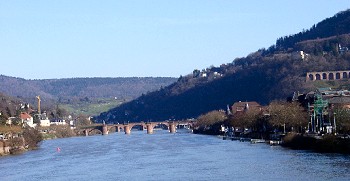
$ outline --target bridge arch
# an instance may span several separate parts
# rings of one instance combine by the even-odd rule
[[[123,130],[124,130],[123,126],[118,124],[119,125],[116,125],[108,126],[108,132],[110,132],[114,131],[115,128],[115,132],[119,132]]]
[[[148,134],[152,134],[153,133],[153,129],[156,128],[168,129],[170,133],[175,133],[176,129],[179,124],[185,124],[189,125],[190,128],[193,128],[193,121],[189,120],[184,120],[186,121],[176,121],[156,122],[151,122],[143,123],[145,122],[134,123],[114,124],[108,124],[110,125],[104,124],[97,124],[76,130],[79,133],[84,133],[86,137],[87,136],[91,135],[94,131],[94,134],[99,134],[106,135],[113,129],[120,130],[118,131],[124,130],[125,134],[129,134],[131,133],[131,129],[136,126],[140,126],[144,129],[145,128],[147,128],[147,132]]]
[[[102,136],[102,131],[99,129],[90,129],[89,131],[88,129],[88,134],[91,135],[92,135],[93,132],[97,134],[101,134]]]
[[[134,129],[136,126],[139,130],[143,130],[145,127],[143,123],[136,123],[134,124],[129,124],[131,125],[130,128],[130,129]]]

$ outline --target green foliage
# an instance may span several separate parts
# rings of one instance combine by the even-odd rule
[[[12,122],[13,125],[22,125],[22,120],[19,118],[17,117],[13,119]]]
[[[60,79],[29,80],[28,80],[0,75],[0,92],[2,92],[13,96],[17,96],[32,104],[36,104],[35,96],[40,95],[42,99],[42,106],[50,106],[54,105],[56,99],[61,104],[69,104],[73,101],[83,102],[82,101],[88,102],[90,99],[103,98],[112,98],[116,97],[119,99],[126,99],[135,98],[148,91],[158,90],[162,86],[166,86],[177,80],[175,78],[161,77],[147,77],[141,78],[137,77],[121,78],[82,78]]]
[[[350,110],[340,107],[336,107],[334,111],[335,113],[337,130],[339,133],[348,134],[350,133]]]
[[[348,10],[339,13],[332,17],[324,20],[313,26],[308,30],[292,35],[279,38],[276,42],[276,46],[272,48],[275,50],[286,50],[289,48],[294,47],[295,44],[302,41],[316,39],[323,38],[350,33],[350,10]],[[326,50],[332,50],[335,46],[331,44],[326,44],[328,45]]]
[[[6,123],[7,118],[5,117],[1,114],[0,117],[0,125],[5,125]]]
[[[66,104],[60,104],[60,108],[61,107],[71,114],[76,115],[82,115],[86,116],[97,115],[101,113],[101,112],[105,112],[120,105],[125,101],[123,100],[117,99],[117,100],[113,98],[104,98],[102,99],[96,99],[92,100],[89,102],[82,102]]]

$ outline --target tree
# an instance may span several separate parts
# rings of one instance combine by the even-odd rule
[[[16,117],[17,118],[12,119],[12,124],[15,125],[21,125],[22,124],[22,120],[20,118]]]
[[[200,70],[196,69],[193,71],[193,76],[194,78],[199,77],[200,73]]]
[[[335,107],[334,114],[335,112],[335,117],[336,125],[338,132],[341,133],[345,134],[346,133],[350,133],[350,111],[347,109],[340,107],[336,108]]]
[[[297,103],[293,103],[283,102],[279,101],[279,102],[275,101],[269,104],[270,122],[273,126],[279,127],[283,126],[284,128],[284,133],[287,130],[295,131],[294,128],[301,128],[306,126],[308,122],[307,119],[307,112]],[[301,132],[301,129],[296,130]]]
[[[203,115],[202,115],[197,118],[197,126],[202,126],[206,127],[207,126],[211,126],[217,123],[221,123],[226,119],[227,119],[225,112],[219,111],[212,111],[207,113]]]
[[[57,104],[56,110],[56,114],[57,118],[63,118],[67,116],[68,116],[68,114],[67,110],[63,109],[65,108],[60,108]]]
[[[79,115],[75,121],[76,121],[75,125],[78,126],[82,126],[91,124],[91,122],[87,117],[83,115]]]
[[[256,128],[258,123],[258,121],[262,116],[261,111],[258,109],[254,109],[250,108],[249,110],[242,112],[238,112],[234,115],[229,118],[229,125],[234,127],[251,128]]]
[[[8,117],[12,117],[13,113],[12,115],[12,112],[9,107],[6,107],[6,113]]]
[[[40,142],[44,139],[43,138],[41,134],[38,130],[28,127],[26,128],[25,128],[23,132],[23,136],[25,140],[25,144],[28,145],[29,148],[32,149],[37,147],[39,143]]]

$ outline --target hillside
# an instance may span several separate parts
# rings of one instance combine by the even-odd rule
[[[18,113],[16,112],[21,104],[24,105],[21,100],[5,95],[1,93],[0,94],[0,125],[6,124],[5,123],[9,116],[10,117],[14,116]]]
[[[103,104],[109,104],[111,99],[118,99],[111,105],[117,105],[126,100],[130,100],[148,92],[153,91],[170,84],[177,80],[175,78],[151,77],[140,78],[136,77],[124,78],[80,78],[58,79],[29,80],[1,75],[0,76],[0,91],[8,95],[19,98],[31,104],[36,104],[36,96],[40,95],[42,102],[42,106],[49,107],[55,107],[56,104],[75,105],[72,109],[80,105],[88,103],[93,104],[100,105],[101,100]]]
[[[276,42],[276,45],[269,47],[273,50],[289,50],[287,49],[293,47],[299,42],[303,42],[301,41],[320,39],[329,37],[333,36],[337,36],[350,33],[350,11],[348,10],[336,14],[335,16],[328,18],[314,25],[308,30],[292,35],[287,36],[279,38]]]
[[[134,98],[139,96],[143,93],[159,89],[160,87],[169,85],[175,81],[175,78],[151,77],[147,77],[141,78],[137,77],[123,78],[81,78],[59,79],[26,80],[21,78],[9,77],[4,75],[0,75],[0,91],[13,96],[24,97],[34,97],[39,94],[43,97],[52,99],[77,97],[100,98],[120,97],[121,98]]]
[[[232,63],[224,64],[219,67],[211,67],[202,71],[194,70],[192,74],[179,78],[176,83],[159,90],[140,97],[102,114],[97,119],[97,121],[104,120],[108,122],[125,121],[161,121],[169,119],[181,119],[197,117],[201,114],[217,109],[223,109],[237,101],[256,101],[262,104],[267,104],[271,101],[277,99],[285,99],[295,91],[303,91],[314,90],[317,85],[312,82],[306,82],[306,73],[312,71],[345,70],[350,68],[350,53],[347,48],[350,47],[350,10],[340,13],[319,23],[308,30],[297,34],[284,37],[277,40],[276,44],[267,49],[261,49],[243,58],[237,58]],[[342,86],[348,84],[348,81],[342,81],[335,84],[335,81],[325,84]]]

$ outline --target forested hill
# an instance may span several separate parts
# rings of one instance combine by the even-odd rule
[[[340,12],[338,13],[334,16],[326,19],[314,25],[308,30],[292,35],[287,36],[279,38],[276,42],[276,45],[269,47],[275,50],[286,50],[289,48],[293,47],[299,42],[301,42],[307,40],[327,38],[328,37],[341,35],[350,33],[350,11],[348,10],[346,11]]]
[[[136,77],[124,78],[80,78],[58,79],[29,80],[0,75],[0,91],[8,95],[24,99],[31,98],[35,100],[35,96],[39,95],[44,99],[58,100],[60,99],[87,98],[107,98],[116,97],[122,99],[132,99],[142,95],[144,93],[156,90],[160,88],[168,85],[176,81],[176,78],[150,77],[140,78]]]
[[[204,70],[194,70],[191,74],[179,78],[177,82],[160,90],[147,94],[102,114],[97,119],[97,121],[104,120],[108,122],[133,121],[161,121],[169,119],[178,119],[193,118],[212,110],[222,109],[226,110],[227,105],[231,105],[237,101],[256,101],[262,104],[267,104],[271,101],[277,99],[285,99],[295,91],[303,92],[313,90],[319,86],[336,86],[341,83],[345,88],[350,84],[346,81],[325,83],[310,82],[306,82],[306,73],[312,71],[319,71],[342,70],[350,69],[350,53],[348,49],[350,48],[350,14],[349,10],[340,13],[319,23],[308,30],[278,39],[276,44],[267,49],[261,49],[243,58],[236,58],[233,62],[221,65],[220,67],[211,67]]]
[[[19,99],[14,98],[0,93],[0,125],[6,124],[5,123],[8,117],[11,117],[16,115],[17,114],[17,110],[22,109],[18,107],[22,106],[20,105],[24,106],[23,102]]]

